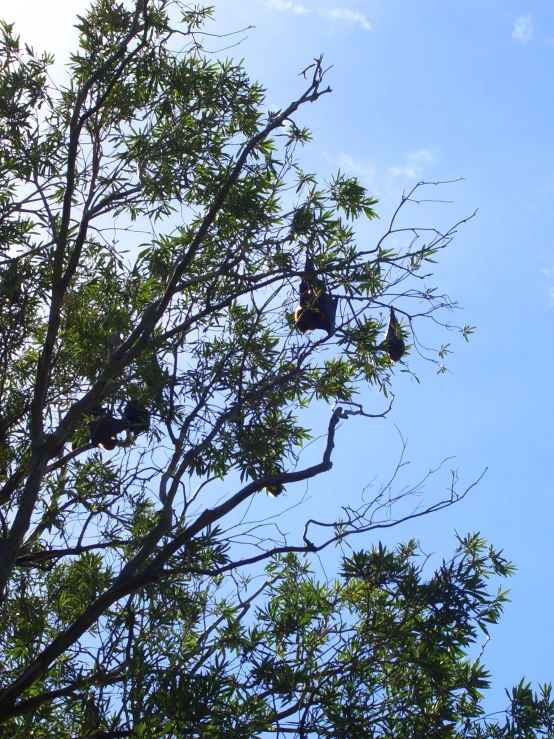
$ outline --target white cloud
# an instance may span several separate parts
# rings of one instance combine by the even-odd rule
[[[554,305],[554,286],[550,286],[548,292],[549,304],[552,305]]]
[[[395,177],[402,176],[402,177],[417,178],[425,166],[435,166],[438,161],[435,155],[428,149],[423,149],[418,152],[412,153],[408,155],[406,163],[402,166],[390,167],[389,170],[390,174]]]
[[[344,21],[352,25],[358,24],[364,30],[372,31],[372,26],[364,15],[361,13],[344,8],[339,7],[339,8],[332,9],[320,8],[318,12],[323,17],[332,21]]]
[[[356,176],[364,183],[373,187],[373,183],[375,176],[375,169],[371,163],[358,162],[350,154],[341,153],[338,158],[338,167],[348,173]]]
[[[343,21],[352,25],[358,25],[364,30],[372,30],[371,25],[365,16],[361,13],[344,8],[338,7],[333,9],[329,8],[319,7],[314,11],[324,18],[332,22],[339,21]],[[298,15],[311,14],[313,10],[303,5],[293,2],[293,0],[267,0],[267,6],[280,11],[287,11]]]
[[[268,6],[276,9],[282,11],[289,11],[295,14],[301,15],[310,13],[311,11],[307,8],[301,5],[292,2],[292,0],[268,0]]]
[[[512,36],[514,39],[523,43],[527,43],[531,38],[534,30],[530,13],[516,18],[512,32]]]

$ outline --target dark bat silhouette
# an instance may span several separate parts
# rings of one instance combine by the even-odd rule
[[[123,417],[127,422],[129,430],[136,435],[147,432],[150,427],[150,420],[151,416],[150,411],[143,406],[139,401],[130,401],[127,405],[123,413]]]
[[[300,304],[296,309],[294,315],[295,325],[298,331],[303,334],[319,329],[325,331],[329,334],[333,333],[335,326],[335,320],[338,298],[332,298],[326,293],[324,283],[317,278],[312,260],[307,254],[303,275],[301,279],[299,288],[300,298]]]
[[[91,415],[98,418],[90,423],[90,442],[104,450],[109,451],[114,449],[118,440],[117,435],[128,429],[128,423],[126,419],[114,417],[111,410],[100,407],[96,407],[91,411]]]
[[[399,323],[396,317],[394,309],[391,306],[390,311],[390,315],[385,342],[387,352],[392,361],[396,362],[400,360],[404,354],[406,349],[405,343],[403,339]]]

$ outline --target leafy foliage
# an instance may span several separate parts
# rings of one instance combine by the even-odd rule
[[[305,70],[306,90],[279,113],[264,112],[264,90],[233,60],[216,59],[202,49],[202,27],[213,11],[166,0],[96,0],[79,22],[79,50],[72,56],[67,85],[58,90],[47,77],[52,58],[22,46],[11,25],[3,23],[0,41],[0,616],[0,720],[5,737],[252,737],[285,732],[301,737],[520,737],[552,733],[553,710],[547,686],[537,695],[523,682],[514,691],[505,723],[484,718],[480,701],[489,677],[471,651],[479,633],[498,620],[506,595],[489,593],[487,578],[511,574],[509,563],[475,536],[460,541],[454,557],[428,578],[413,541],[393,552],[380,546],[344,557],[337,582],[318,582],[309,568],[309,554],[394,521],[390,507],[410,491],[392,497],[388,487],[331,523],[308,521],[295,543],[265,535],[262,524],[246,520],[245,505],[266,489],[278,494],[331,469],[338,423],[364,411],[365,387],[390,397],[394,374],[383,333],[392,303],[401,319],[398,330],[408,344],[429,317],[442,327],[441,311],[456,305],[420,280],[457,231],[419,230],[400,223],[422,183],[404,197],[386,232],[367,249],[357,244],[354,226],[359,219],[376,221],[375,200],[356,180],[340,172],[326,184],[301,169],[296,153],[311,137],[293,121],[298,108],[327,94],[321,59]],[[300,336],[292,319],[307,253],[318,281],[339,304],[335,331],[328,336]],[[333,402],[320,463],[301,466],[302,446],[313,437],[309,408]],[[93,426],[104,418],[117,419],[115,450],[107,452],[91,442]],[[129,403],[153,417],[149,433],[131,433],[123,418]],[[453,488],[426,511],[433,512],[464,497]],[[448,343],[421,355],[438,365],[450,351]],[[474,327],[458,328],[466,340]],[[408,354],[400,367],[411,373]]]

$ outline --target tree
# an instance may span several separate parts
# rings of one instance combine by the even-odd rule
[[[499,723],[483,718],[482,692],[489,682],[483,665],[465,655],[479,632],[498,619],[506,595],[488,591],[487,578],[510,575],[511,565],[476,536],[461,539],[453,557],[428,576],[413,541],[391,552],[380,545],[344,556],[336,582],[318,582],[310,568],[310,555],[349,537],[396,523],[391,505],[403,498],[388,486],[333,523],[307,520],[296,542],[271,540],[249,523],[256,540],[250,549],[240,537],[244,504],[267,491],[277,495],[329,470],[340,423],[357,414],[373,418],[357,395],[359,386],[372,386],[392,401],[393,364],[409,341],[434,362],[433,356],[417,344],[416,327],[430,317],[441,324],[440,313],[456,304],[423,284],[424,270],[452,240],[458,224],[447,230],[406,228],[399,221],[425,184],[405,196],[381,238],[368,248],[357,246],[353,224],[359,218],[375,219],[375,201],[356,180],[339,173],[324,186],[300,167],[296,152],[311,136],[293,121],[298,108],[329,93],[321,58],[304,69],[305,92],[281,111],[263,113],[264,90],[249,80],[240,64],[211,58],[202,48],[202,27],[211,10],[163,0],[139,0],[133,5],[97,0],[79,21],[80,49],[71,59],[69,85],[57,90],[46,75],[52,57],[22,48],[12,26],[2,24],[0,89],[1,404],[0,408],[1,664],[0,719],[5,737],[249,737],[281,733],[301,737],[503,737],[551,735],[554,711],[548,686],[538,696],[523,682],[513,691],[508,716]],[[320,461],[303,467],[299,450],[310,437],[308,408],[315,402],[332,403]],[[299,319],[307,310],[316,322],[338,302],[335,330],[304,336]],[[413,515],[433,512],[460,499],[454,480],[449,495]],[[384,333],[393,303],[401,320]]]

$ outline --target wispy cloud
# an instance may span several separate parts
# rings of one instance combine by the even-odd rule
[[[512,32],[512,37],[519,42],[526,43],[530,40],[533,34],[534,30],[532,23],[532,19],[530,14],[517,17],[515,20]]]
[[[319,8],[318,11],[321,16],[331,21],[343,21],[352,25],[359,25],[364,30],[372,31],[372,26],[365,16],[361,13],[344,8],[339,7],[334,9]]]
[[[309,9],[304,6],[295,3],[290,0],[268,0],[268,6],[280,11],[288,11],[298,15],[307,14],[311,12]]]
[[[267,0],[267,6],[282,11],[293,13],[299,15],[309,14],[314,12],[318,14],[322,17],[332,22],[345,22],[351,25],[358,25],[364,30],[372,30],[372,27],[366,16],[359,12],[354,11],[341,7],[331,8],[319,7],[311,9],[303,5],[293,2],[293,0]]]
[[[413,178],[418,177],[425,166],[435,166],[438,161],[436,157],[430,149],[423,149],[418,152],[412,153],[408,155],[406,163],[402,166],[390,167],[389,171],[392,176],[397,177],[404,177]]]
[[[364,186],[370,187],[374,194],[378,194],[375,184],[375,168],[370,162],[362,162],[355,160],[350,154],[341,153],[338,158],[338,166],[347,173],[358,177]]]

